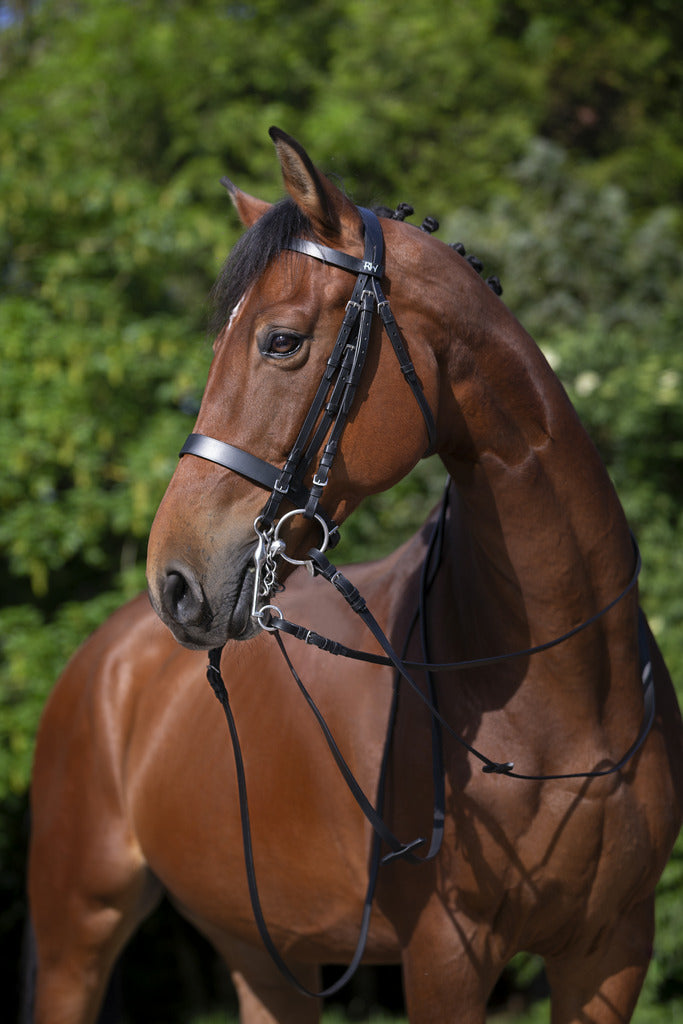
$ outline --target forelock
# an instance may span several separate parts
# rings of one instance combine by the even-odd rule
[[[231,251],[213,288],[210,297],[211,305],[210,330],[213,335],[220,333],[229,321],[236,307],[251,285],[260,278],[272,260],[288,248],[294,237],[313,237],[313,231],[309,220],[291,199],[287,198],[276,204],[247,231],[242,235]]]

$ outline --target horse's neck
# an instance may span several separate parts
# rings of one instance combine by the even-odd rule
[[[458,489],[458,498],[452,516],[449,542],[452,555],[453,585],[464,614],[470,619],[472,644],[477,647],[476,635],[495,631],[499,640],[488,634],[482,642],[528,646],[548,641],[596,613],[622,591],[633,571],[633,551],[623,511],[602,464],[562,388],[534,342],[503,309],[500,318],[486,336],[464,345],[452,363],[451,388],[452,396],[450,442],[443,446],[441,455]],[[620,631],[634,608],[626,602],[611,615],[609,626]],[[482,628],[482,621],[498,624]]]

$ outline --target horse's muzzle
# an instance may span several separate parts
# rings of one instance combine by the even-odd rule
[[[251,615],[254,574],[252,561],[250,556],[230,578],[224,581],[219,593],[214,594],[202,584],[191,567],[177,563],[169,565],[158,580],[149,589],[151,602],[156,612],[182,645],[192,649],[208,649],[222,645],[229,639],[248,639],[261,630]]]

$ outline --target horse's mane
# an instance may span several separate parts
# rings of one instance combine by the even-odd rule
[[[236,306],[251,284],[261,276],[271,261],[288,248],[292,240],[298,236],[313,237],[313,229],[309,220],[291,198],[285,198],[275,204],[246,232],[241,236],[231,251],[211,292],[210,332],[214,336],[222,331]],[[410,204],[400,203],[395,212],[384,206],[374,206],[374,211],[377,215],[402,220],[414,213]],[[462,243],[455,243],[451,247],[464,257],[477,272],[482,273],[482,263],[478,258],[467,254]],[[439,225],[435,218],[426,217],[420,228],[429,233],[437,230]],[[503,291],[497,276],[486,278],[486,283],[499,296]]]
[[[219,333],[228,321],[236,305],[252,283],[262,275],[270,262],[289,247],[290,242],[297,236],[312,237],[313,231],[310,222],[291,198],[285,198],[272,206],[250,229],[241,236],[231,251],[211,292],[211,306],[210,329],[213,334]]]

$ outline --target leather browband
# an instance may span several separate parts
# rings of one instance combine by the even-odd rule
[[[375,263],[365,259],[353,257],[348,254],[328,247],[314,241],[302,238],[295,238],[287,245],[288,249],[310,256],[320,261],[348,271],[357,275],[361,274],[379,278],[383,277],[384,267],[382,263]]]

